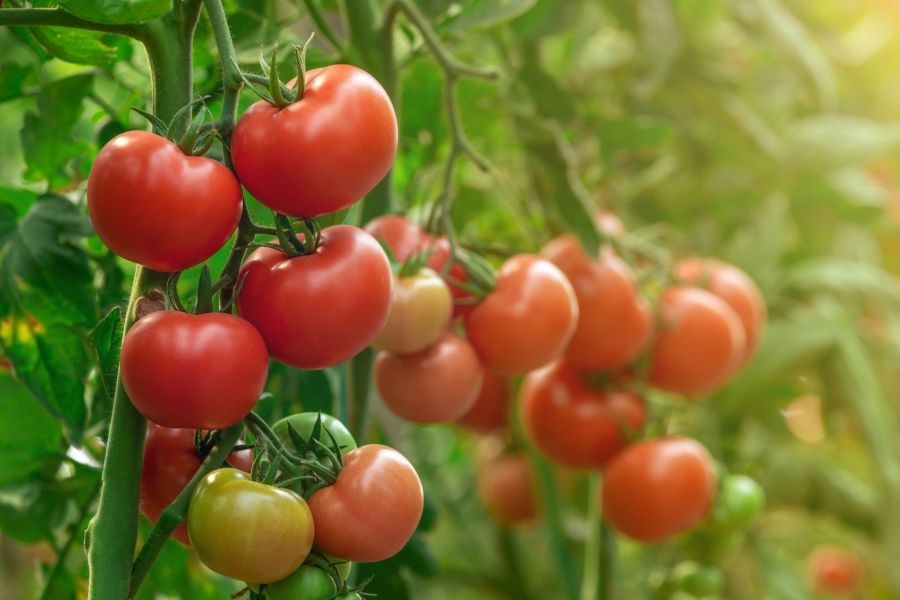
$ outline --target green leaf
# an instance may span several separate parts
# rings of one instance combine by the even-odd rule
[[[59,0],[59,6],[71,13],[86,20],[109,24],[119,24],[141,22],[163,16],[171,10],[172,4],[171,0]]]
[[[894,276],[877,265],[856,260],[849,260],[836,258],[818,258],[807,261],[792,269],[787,275],[786,281],[787,285],[809,293],[827,292],[839,297],[844,296],[851,296],[861,301],[870,301],[875,300],[894,303],[900,301],[900,284]]]
[[[33,27],[30,31],[43,47],[56,57],[71,63],[101,66],[110,66],[115,62],[118,56],[118,48],[111,42],[116,38],[107,34],[85,30],[61,27]]]
[[[89,334],[89,338],[93,344],[96,354],[97,366],[101,375],[100,380],[107,397],[111,401],[114,395],[115,391],[119,357],[124,325],[120,307],[113,307],[94,328]]]
[[[448,33],[459,33],[496,26],[519,16],[531,9],[537,2],[537,0],[469,0],[461,3],[461,10],[455,18],[449,20],[445,28]]]
[[[0,102],[16,98],[22,96],[25,81],[32,70],[29,66],[11,62],[0,65]]]
[[[46,410],[29,394],[28,390],[15,380],[8,374],[2,374],[0,379],[0,453],[4,458],[0,463],[0,487],[23,482],[42,473],[52,472],[62,453],[62,431],[60,426]]]

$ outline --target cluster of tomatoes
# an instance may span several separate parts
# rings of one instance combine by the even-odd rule
[[[237,277],[201,284],[194,314],[183,310],[175,292],[167,308],[142,316],[124,337],[120,368],[123,385],[134,407],[149,421],[142,476],[141,508],[155,522],[189,482],[224,430],[248,416],[266,385],[270,358],[301,369],[320,369],[339,364],[369,345],[386,323],[391,305],[393,273],[383,248],[364,230],[344,224],[320,229],[314,218],[344,209],[366,195],[390,170],[397,148],[397,120],[388,96],[372,76],[353,66],[335,65],[305,73],[294,100],[281,107],[264,100],[253,105],[235,125],[230,147],[235,172],[210,157],[189,155],[195,144],[139,130],[120,134],[100,150],[88,182],[88,209],[97,234],[116,254],[153,270],[174,273],[205,261],[232,237],[244,213],[242,187],[275,213],[277,243],[262,244],[244,262]],[[327,415],[299,413],[269,428],[262,422],[252,427],[254,451],[237,448],[227,459],[230,466],[210,472],[193,491],[186,521],[173,535],[183,543],[192,545],[201,561],[215,571],[255,585],[266,584],[268,598],[355,598],[358,592],[346,589],[346,569],[350,561],[381,561],[398,552],[413,534],[423,511],[423,488],[411,463],[396,450],[377,444],[358,446],[344,425]],[[212,294],[228,286],[236,291],[236,316],[229,301],[213,313]]]

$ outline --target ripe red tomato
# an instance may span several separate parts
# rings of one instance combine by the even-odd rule
[[[262,247],[253,252],[242,267],[243,284],[237,299],[238,313],[259,329],[272,357],[291,366],[304,369],[319,369],[333,366],[347,360],[369,345],[383,327],[389,314],[392,289],[392,274],[389,262],[383,250],[371,236],[360,229],[351,226],[337,225],[323,230],[318,248],[312,254],[290,258],[278,250]]]
[[[465,414],[457,419],[457,423],[466,428],[478,433],[485,434],[492,431],[505,428],[508,420],[510,391],[507,378],[488,369],[484,369],[484,375],[482,385],[477,398],[474,403]]]
[[[517,255],[507,260],[499,272],[495,289],[466,316],[465,327],[468,338],[487,367],[508,375],[523,374],[546,364],[561,356],[571,339],[577,324],[578,306],[574,291],[563,273],[551,263],[532,255]]]
[[[272,210],[292,216],[308,218],[341,210],[363,198],[389,171],[396,154],[398,135],[396,115],[387,93],[370,74],[354,66],[338,64],[307,71],[303,99],[282,108],[264,101],[257,102],[241,117],[234,130],[231,143],[231,154],[238,177],[252,195]]]
[[[233,469],[224,468],[213,471],[200,481],[193,493],[188,512],[188,528],[190,540],[199,559],[215,572],[250,583],[268,583],[284,579],[301,566],[311,550],[314,536],[314,525],[309,506],[301,496],[292,491],[252,481],[246,473]]]
[[[743,271],[732,265],[718,261],[693,258],[680,261],[675,268],[675,275],[685,283],[706,289],[726,302],[738,316],[742,324],[746,339],[746,351],[736,367],[740,368],[751,356],[756,348],[766,321],[766,306],[761,293],[751,278]]]
[[[839,547],[827,545],[820,545],[813,549],[808,559],[808,569],[814,588],[818,591],[835,595],[852,596],[858,592],[862,581],[862,565],[858,557],[852,553]]]
[[[535,519],[538,513],[535,491],[535,482],[528,459],[524,454],[518,452],[504,453],[502,442],[494,437],[485,437],[480,444],[476,466],[476,471],[478,494],[488,513],[500,524],[510,526],[527,523]]]
[[[221,313],[208,313],[197,315],[176,311],[158,311],[141,318],[126,335],[122,346],[120,367],[124,387],[136,409],[149,420],[165,427],[201,429],[221,429],[232,425],[244,417],[252,408],[265,386],[268,370],[268,357],[263,339],[255,328],[247,322],[233,315]]]
[[[142,512],[153,524],[157,521],[161,513],[176,497],[184,488],[201,465],[202,457],[198,455],[194,443],[195,429],[164,428],[151,422],[148,426],[141,476],[140,507]],[[249,473],[251,471],[253,456],[251,449],[230,453],[227,460],[233,467]],[[177,540],[186,545],[190,545],[186,520],[172,534]]]
[[[642,298],[630,272],[624,262],[609,249],[602,249],[600,260],[592,260],[584,251],[576,236],[568,234],[555,239],[543,249],[541,255],[556,265],[569,279],[578,301],[579,311],[578,325],[566,351],[566,358],[581,369],[607,371],[624,368],[640,354],[649,342],[652,332],[652,316],[647,302]]]
[[[614,390],[604,391],[588,387],[578,372],[569,364],[562,360],[528,375],[521,391],[523,418],[527,433],[539,449],[555,461],[572,468],[587,469],[601,468],[628,443],[629,435],[641,431],[646,423],[647,411],[642,399],[634,393]]]
[[[364,229],[377,240],[388,246],[396,261],[403,262],[412,254],[423,250],[428,245],[429,237],[419,226],[406,218],[398,215],[384,215],[376,218],[366,224]]]
[[[453,318],[468,314],[476,304],[475,296],[458,285],[468,283],[468,276],[464,264],[455,261],[444,277],[450,289],[453,299]],[[427,265],[437,273],[442,274],[446,264],[451,256],[451,249],[449,241],[444,235],[433,240],[427,247],[430,252]]]
[[[374,562],[386,559],[399,552],[414,533],[423,512],[424,498],[421,482],[414,468],[402,454],[386,446],[372,444],[363,446],[347,454],[344,459],[344,465],[335,483],[316,491],[309,500],[315,524],[315,546],[328,554],[356,562]]]
[[[724,384],[746,352],[746,340],[740,320],[734,312],[723,300],[702,289],[689,287],[676,287],[665,290],[660,301],[660,328],[652,349],[648,380],[655,387],[672,392],[687,395],[699,395],[713,392]]]
[[[377,349],[399,354],[412,354],[423,350],[439,340],[450,321],[452,309],[452,300],[451,293],[444,281],[432,269],[424,268],[413,275],[394,278],[391,306],[388,319],[381,331],[371,343]]]
[[[447,331],[438,342],[420,353],[409,355],[396,355],[381,351],[375,360],[374,377],[378,391],[386,406],[401,418],[418,423],[435,423],[451,421],[460,417],[472,406],[479,394],[483,377],[483,370],[477,356],[469,343]]]
[[[608,463],[604,472],[602,495],[602,513],[615,530],[643,543],[656,543],[693,528],[703,520],[712,505],[716,491],[716,473],[712,458],[704,447],[692,438],[668,437],[635,443],[627,447]]]
[[[128,131],[113,138],[99,152],[88,179],[87,200],[90,219],[99,237],[117,255],[155,270],[169,272],[179,271],[203,262],[225,244],[237,227],[242,209],[242,191],[237,179],[227,167],[213,159],[185,155],[176,145],[163,137],[146,131]]]

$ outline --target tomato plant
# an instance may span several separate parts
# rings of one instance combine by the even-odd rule
[[[337,589],[333,579],[326,571],[316,567],[302,566],[286,578],[273,583],[266,587],[266,597],[270,600],[294,600],[298,599],[309,600],[329,600],[335,596]]]
[[[340,448],[342,455],[357,448],[356,441],[345,425],[331,415],[309,412],[290,415],[276,422],[272,428],[274,433],[278,435],[282,442],[290,447],[293,442],[290,433],[291,428],[304,440],[308,442],[313,438],[316,422],[320,421],[320,432],[315,438],[330,448],[332,435]],[[327,432],[321,430],[327,428]]]

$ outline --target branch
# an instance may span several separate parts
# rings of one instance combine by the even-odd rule
[[[321,9],[316,0],[303,0],[303,3],[309,15],[317,26],[318,30],[333,46],[342,56],[346,54],[345,49],[336,36],[328,23],[325,19]]]
[[[79,18],[59,8],[9,8],[0,10],[0,26],[56,26],[83,29],[123,35],[139,40],[143,38],[144,29],[141,25],[129,24],[108,24],[95,22]]]

